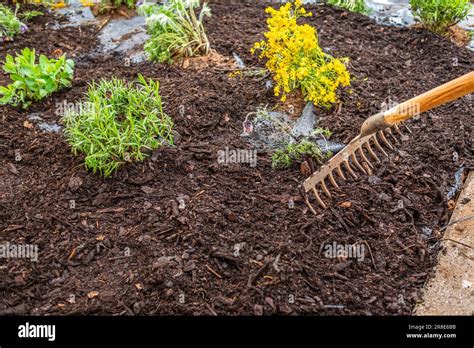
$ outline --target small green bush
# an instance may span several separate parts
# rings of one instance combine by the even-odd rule
[[[470,5],[469,0],[410,0],[410,4],[412,8],[414,15],[418,17],[426,28],[440,34],[445,34],[449,28],[467,17],[471,5]]]
[[[146,17],[147,29],[150,38],[145,44],[144,48],[150,60],[160,62],[167,62],[171,63],[174,58],[192,57],[199,55],[206,55],[210,53],[210,45],[203,24],[203,19],[207,16],[211,15],[210,9],[205,2],[201,9],[198,17],[196,11],[200,6],[200,0],[170,0],[163,5],[149,4],[144,4],[138,7],[140,13]]]
[[[347,9],[349,11],[364,14],[370,14],[370,9],[366,6],[365,1],[366,0],[327,0],[327,2],[331,5]]]
[[[27,30],[26,25],[21,22],[17,16],[18,5],[16,11],[14,12],[9,8],[5,6],[0,4],[0,42],[6,39],[10,39],[18,34]]]
[[[14,58],[10,55],[6,55],[6,60],[3,66],[3,70],[10,75],[10,79],[14,82],[7,86],[0,86],[0,105],[10,104],[16,107],[20,105],[24,108],[28,108],[32,101],[38,101],[65,87],[70,87],[73,76],[74,61],[67,59],[64,55],[58,59],[48,59],[45,55],[40,55],[38,64],[36,62],[36,54],[34,49],[24,48],[21,53]]]
[[[135,7],[136,0],[100,0],[99,5],[99,13],[106,13],[117,9],[121,6],[124,5],[131,9]]]
[[[20,14],[20,17],[25,20],[28,21],[29,21],[39,16],[43,16],[44,14],[43,12],[39,11],[31,10],[33,11],[26,11]]]
[[[326,158],[327,158],[333,155],[329,153],[324,154],[319,145],[318,144],[307,139],[304,139],[297,142],[288,144],[285,149],[278,150],[273,154],[272,159],[272,168],[283,169],[288,168],[292,165],[294,161],[300,161],[309,158],[315,160],[320,163]]]
[[[144,77],[140,75],[137,87],[119,79],[102,80],[89,86],[85,99],[76,110],[70,109],[66,110],[63,120],[65,127],[65,134],[74,154],[85,153],[85,164],[87,168],[108,177],[124,163],[143,160],[147,156],[146,152],[157,148],[166,143],[173,144],[172,128],[173,120],[163,112],[161,97],[159,93],[159,83],[152,80],[146,81]]]

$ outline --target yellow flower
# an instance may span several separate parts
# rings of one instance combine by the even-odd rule
[[[81,4],[85,7],[92,7],[94,4],[95,3],[91,0],[81,0]]]
[[[302,89],[306,100],[311,100],[317,105],[328,107],[337,100],[336,90],[340,86],[346,86],[350,84],[350,77],[344,63],[348,62],[346,58],[336,59],[324,53],[319,45],[316,30],[308,24],[301,25],[297,23],[299,17],[307,17],[311,15],[302,6],[302,0],[295,0],[294,3],[288,3],[277,10],[272,8],[267,8],[266,12],[271,16],[267,19],[268,31],[264,33],[265,40],[255,43],[251,51],[253,55],[258,50],[260,59],[266,59],[266,67],[272,73],[275,84],[274,92],[276,96],[281,96],[281,100],[285,102],[287,94],[298,88]]]
[[[58,9],[63,8],[67,6],[65,2],[62,0],[58,2],[53,4],[51,7],[54,9]]]

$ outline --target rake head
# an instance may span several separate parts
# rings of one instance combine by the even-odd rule
[[[474,71],[462,76],[408,100],[386,111],[381,112],[368,118],[361,127],[360,135],[355,138],[340,152],[330,159],[326,165],[306,179],[301,187],[304,200],[312,212],[317,214],[309,199],[312,195],[322,208],[327,207],[320,195],[322,191],[329,200],[331,196],[326,179],[334,187],[338,187],[335,177],[335,172],[341,180],[347,180],[344,171],[354,178],[357,178],[357,171],[371,176],[374,167],[370,160],[381,162],[373,147],[385,157],[389,157],[382,145],[389,149],[394,150],[394,145],[390,142],[400,143],[395,136],[395,132],[403,136],[400,126],[401,124],[411,133],[410,129],[402,122],[415,116],[474,92]],[[313,194],[308,195],[309,191]]]
[[[394,150],[394,144],[399,144],[400,142],[395,135],[403,136],[401,125],[410,133],[412,132],[405,123],[398,123],[391,128],[387,128],[365,136],[362,134],[353,139],[345,148],[329,160],[326,164],[304,181],[302,188],[304,201],[312,212],[316,214],[316,212],[310,201],[310,195],[314,196],[315,200],[322,208],[326,209],[328,207],[321,197],[325,195],[327,199],[331,199],[332,196],[329,189],[329,184],[336,188],[339,187],[335,176],[344,181],[348,178],[347,173],[356,180],[358,177],[357,172],[368,175],[373,175],[374,164],[370,161],[382,162],[376,152],[388,157],[386,150],[382,145],[391,150]]]

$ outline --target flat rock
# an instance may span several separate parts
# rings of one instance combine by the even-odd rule
[[[303,135],[303,136],[307,136],[311,134],[314,129],[314,126],[316,122],[315,108],[313,102],[308,102],[303,111],[301,116],[298,119],[292,130],[292,134],[296,137]]]

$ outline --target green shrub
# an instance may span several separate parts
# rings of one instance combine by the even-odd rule
[[[410,4],[412,8],[414,15],[418,17],[426,28],[440,34],[445,34],[450,27],[458,23],[462,20],[466,18],[470,9],[470,5],[469,0],[410,0]]]
[[[112,11],[117,9],[121,6],[124,5],[131,9],[135,7],[136,0],[100,0],[99,5],[99,13],[104,13]],[[84,0],[87,1],[89,0]]]
[[[48,59],[45,55],[40,55],[38,64],[36,61],[36,55],[34,49],[24,48],[21,53],[14,58],[10,55],[6,55],[6,60],[3,66],[3,70],[10,75],[10,79],[14,82],[7,86],[0,86],[0,105],[10,104],[14,106],[21,106],[26,109],[33,101],[38,101],[65,87],[70,87],[73,76],[74,61],[67,59],[64,55],[58,59]]]
[[[10,39],[18,34],[27,30],[27,27],[18,19],[17,15],[18,5],[15,13],[9,8],[5,6],[0,4],[0,42],[5,40],[6,38]]]
[[[109,176],[124,163],[143,160],[147,156],[145,152],[155,149],[166,143],[173,144],[172,128],[173,120],[163,112],[161,98],[159,91],[159,83],[152,80],[146,81],[144,77],[140,75],[137,87],[118,79],[104,80],[90,85],[85,99],[76,110],[71,109],[66,110],[63,120],[65,127],[65,134],[74,154],[85,153],[85,164],[87,168],[100,173],[105,177]]]
[[[328,3],[334,6],[344,8],[352,12],[353,12],[364,14],[368,14],[370,13],[370,9],[366,6],[365,1],[366,0],[327,0]]]
[[[203,18],[210,15],[210,8],[204,3],[197,17],[196,10],[200,5],[200,0],[169,0],[165,5],[145,4],[139,7],[139,13],[146,16],[147,31],[151,38],[145,44],[145,50],[150,60],[160,62],[171,62],[175,58],[191,57],[198,55],[207,55],[210,51],[210,45],[203,24]]]
[[[44,14],[44,13],[40,11],[36,11],[32,10],[34,11],[26,11],[20,14],[20,17],[25,20],[28,21],[29,21],[34,18],[39,16],[43,16]]]
[[[275,168],[282,169],[290,167],[294,161],[301,161],[307,158],[310,158],[320,163],[326,158],[327,158],[333,155],[330,153],[323,153],[323,152],[318,144],[307,139],[304,139],[297,142],[288,144],[285,149],[278,150],[273,154],[272,159],[272,167]]]

